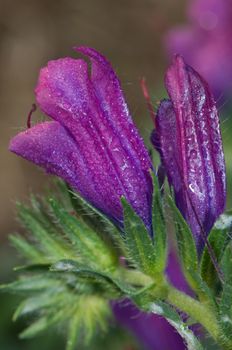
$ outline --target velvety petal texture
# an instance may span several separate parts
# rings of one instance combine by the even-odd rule
[[[122,220],[122,208],[120,202],[120,196],[125,196],[139,216],[143,219],[146,225],[150,228],[151,218],[151,207],[152,185],[149,172],[152,167],[148,153],[140,136],[130,116],[120,85],[119,81],[110,64],[103,56],[93,49],[85,47],[81,47],[76,50],[90,58],[90,74],[87,62],[82,59],[64,58],[52,61],[40,72],[38,84],[35,91],[37,101],[42,111],[55,121],[39,124],[19,134],[12,139],[10,146],[10,150],[35,163],[45,168],[48,172],[59,176],[65,180],[87,200],[111,218],[120,224]]]
[[[185,350],[186,348],[181,338],[177,332],[168,323],[165,319],[159,316],[152,314],[145,313],[138,309],[128,300],[124,300],[120,302],[113,303],[113,312],[116,319],[120,325],[125,327],[135,336],[141,346],[138,349],[145,350]]]
[[[214,100],[207,84],[196,71],[186,64],[181,56],[175,56],[172,64],[166,74],[165,83],[170,99],[162,101],[157,112],[156,123],[156,129],[153,133],[152,137],[152,141],[154,145],[159,152],[170,183],[174,188],[176,203],[178,207],[189,224],[194,235],[199,249],[203,246],[203,233],[208,234],[218,216],[223,212],[225,206],[226,194],[226,184],[224,156],[219,125],[219,120],[217,111]]]

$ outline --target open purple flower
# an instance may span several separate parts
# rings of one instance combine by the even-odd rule
[[[157,112],[156,123],[156,129],[152,135],[152,142],[160,154],[169,182],[174,188],[176,204],[190,226],[195,238],[199,251],[200,251],[203,245],[202,234],[208,234],[218,216],[223,212],[225,206],[226,192],[226,182],[224,156],[220,132],[218,115],[214,100],[207,84],[196,71],[186,64],[181,56],[175,56],[172,64],[167,71],[165,79],[165,84],[170,98],[161,102]]]
[[[149,172],[152,167],[148,153],[140,136],[131,118],[117,77],[108,61],[94,49],[83,47],[75,49],[88,56],[91,61],[91,73],[88,72],[88,65],[83,59],[63,58],[49,62],[47,66],[41,70],[37,87],[35,91],[37,102],[44,113],[54,120],[41,123],[15,136],[10,142],[10,150],[44,168],[49,173],[57,175],[67,181],[71,187],[80,193],[84,198],[119,224],[122,220],[122,210],[120,198],[123,194],[149,229],[151,225],[151,207],[152,187],[151,178]]]
[[[225,91],[230,92],[232,85],[232,46],[231,42],[232,28],[232,11],[231,0],[189,0],[187,7],[187,24],[180,27],[172,28],[166,37],[165,43],[169,53],[172,55],[177,52],[183,55],[186,60],[207,80],[215,91],[219,93]]]

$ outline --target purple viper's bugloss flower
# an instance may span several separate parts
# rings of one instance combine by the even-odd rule
[[[218,115],[214,100],[208,85],[196,71],[186,64],[181,56],[175,56],[172,64],[167,71],[165,78],[165,83],[170,99],[161,101],[156,118],[156,128],[152,135],[152,141],[159,153],[168,178],[169,183],[173,186],[177,206],[190,226],[194,236],[199,252],[203,245],[203,234],[207,235],[211,229],[215,221],[224,210],[226,197],[226,181],[224,156],[220,131]]]
[[[232,33],[232,5],[231,0],[189,0],[187,3],[187,24],[183,26],[172,28],[167,35],[165,39],[165,44],[168,51],[171,55],[178,52],[209,82],[211,87],[220,95],[221,92],[230,92],[232,88],[232,43],[231,39]]]
[[[37,102],[43,112],[54,120],[41,123],[17,135],[11,140],[10,147],[11,151],[44,168],[49,173],[57,175],[63,179],[85,199],[120,225],[122,224],[122,209],[120,201],[121,195],[125,197],[150,230],[151,226],[151,208],[152,184],[149,172],[152,167],[150,158],[142,140],[131,118],[117,77],[109,62],[103,56],[93,49],[85,47],[75,49],[90,58],[91,72],[89,71],[87,62],[82,59],[64,58],[48,62],[47,66],[41,69],[37,86],[35,90]]]

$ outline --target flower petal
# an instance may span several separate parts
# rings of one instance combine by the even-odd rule
[[[164,165],[170,182],[174,188],[177,205],[188,222],[195,236],[198,247],[202,247],[202,228],[207,235],[212,227],[217,217],[224,211],[226,195],[225,166],[219,124],[219,120],[214,100],[210,92],[207,83],[192,68],[186,65],[181,56],[176,56],[173,63],[167,72],[165,80],[166,87],[171,100],[162,101],[157,114],[155,138],[153,134],[153,142],[160,153]]]
[[[82,195],[84,194],[87,200],[92,201],[94,196],[95,200],[94,205],[100,198],[89,178],[85,164],[81,153],[72,137],[63,126],[56,122],[44,122],[37,125],[20,133],[13,138],[10,143],[9,150],[34,163],[45,168],[48,173],[54,174],[62,178],[70,184],[75,189],[79,191]]]
[[[84,47],[75,48],[75,50],[82,53],[90,58],[91,62],[91,79],[97,96],[105,117],[112,126],[113,129],[117,130],[118,134],[121,138],[124,146],[128,151],[135,161],[140,162],[140,167],[146,170],[151,167],[151,161],[146,149],[145,149],[143,141],[136,128],[133,122],[123,95],[120,82],[117,77],[112,67],[105,57],[92,48]]]

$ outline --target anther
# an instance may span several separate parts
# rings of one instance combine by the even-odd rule
[[[37,108],[35,102],[34,104],[33,102],[32,107],[28,115],[27,120],[27,128],[31,128],[31,119],[32,115],[36,110]]]

